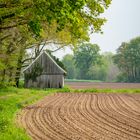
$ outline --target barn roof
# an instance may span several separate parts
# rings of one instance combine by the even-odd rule
[[[29,70],[32,69],[35,63],[40,62],[41,57],[43,56],[43,59],[46,59],[44,61],[45,65],[41,63],[41,64],[43,68],[43,70],[44,68],[46,73],[53,73],[54,73],[54,68],[52,68],[53,67],[55,67],[55,71],[58,71],[55,73],[59,74],[59,73],[64,74],[67,72],[59,66],[56,62],[57,61],[53,61],[55,60],[46,52],[44,51],[42,52],[41,52],[39,56],[26,68],[23,70],[23,74],[24,73]],[[48,69],[46,68],[51,67],[51,68],[51,70],[49,70],[49,72],[48,71]],[[52,64],[47,65],[48,62],[45,61],[49,61],[49,63],[50,63]]]

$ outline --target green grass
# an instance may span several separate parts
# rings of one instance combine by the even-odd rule
[[[140,94],[140,89],[96,89],[92,88],[94,89],[75,89],[71,90],[71,92],[78,93],[110,93],[108,94],[112,93],[116,94],[114,93],[118,94],[117,93],[123,94],[127,93],[125,94]]]
[[[18,89],[13,87],[9,87],[11,88],[0,89],[0,140],[29,140],[29,138],[25,132],[26,131],[18,127],[15,120],[16,120],[16,114],[24,107],[40,99],[49,94],[52,94],[58,92],[69,92],[69,90],[68,88],[60,89],[50,89],[46,90],[32,89],[22,89],[24,88]]]
[[[61,93],[65,92],[80,93],[116,93],[140,93],[140,89],[78,89],[80,90],[74,89],[70,89],[70,88],[66,86],[65,88],[61,89],[45,89],[47,90],[32,89],[16,88],[12,87],[0,89],[0,140],[27,140],[31,139],[27,136],[26,131],[21,128],[20,129],[16,123],[16,114],[24,107],[30,104],[31,104],[47,95],[52,94],[57,92],[61,92]]]
[[[104,81],[96,80],[87,80],[75,79],[65,79],[65,82],[102,82]]]

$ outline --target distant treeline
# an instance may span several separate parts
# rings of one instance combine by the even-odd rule
[[[119,48],[117,49],[117,53],[115,54],[110,53],[112,52],[108,52],[101,54],[99,53],[100,49],[98,45],[95,44],[85,43],[82,44],[74,50],[74,54],[72,55],[68,54],[64,56],[62,61],[67,70],[67,78],[70,79],[78,79],[99,80],[109,82],[140,82],[140,37],[138,37],[131,40],[127,43],[123,42]]]
[[[97,80],[109,82],[115,82],[117,77],[117,76],[120,72],[117,66],[113,62],[113,56],[114,56],[111,52],[107,52],[102,54],[99,54],[99,46],[94,44],[83,44],[76,50],[75,50],[73,55],[69,54],[65,55],[62,60],[62,62],[66,68],[67,72],[67,74],[66,78],[69,79],[78,79],[93,80]]]

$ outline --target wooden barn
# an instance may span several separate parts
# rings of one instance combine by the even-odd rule
[[[44,51],[23,71],[24,75],[25,83],[25,87],[28,88],[34,87],[37,88],[62,88],[64,85],[64,77],[66,73],[52,58],[48,53]]]

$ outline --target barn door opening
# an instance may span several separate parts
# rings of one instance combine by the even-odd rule
[[[48,81],[48,88],[51,88],[50,81]]]
[[[60,82],[59,83],[59,88],[62,88],[62,86]]]

